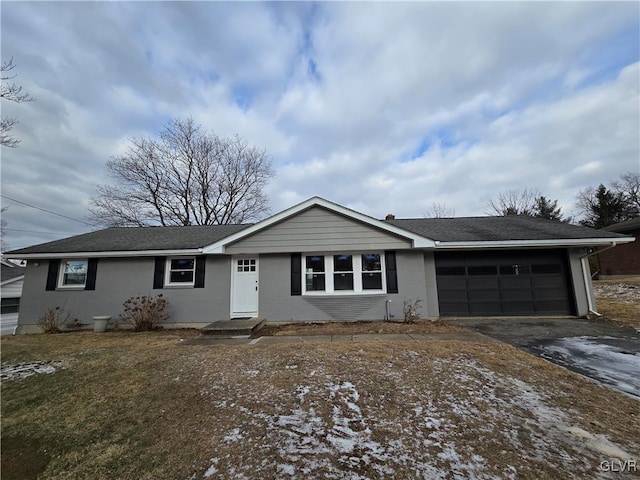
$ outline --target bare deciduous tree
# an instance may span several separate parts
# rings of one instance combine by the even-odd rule
[[[267,199],[262,190],[275,172],[265,151],[250,145],[239,137],[224,138],[205,132],[190,119],[176,119],[161,132],[158,139],[145,138],[133,139],[126,154],[109,160],[106,165],[114,184],[97,186],[98,194],[91,202],[90,215],[97,223],[112,226],[187,225],[202,225],[240,223],[258,219],[268,213]]]
[[[0,208],[0,252],[3,253],[10,248],[5,240],[5,230],[7,226],[7,222],[3,215],[7,211],[8,207],[4,207]]]
[[[635,215],[640,215],[640,173],[628,172],[620,176],[620,179],[612,182],[612,189],[623,196],[628,205],[629,208],[635,211]]]
[[[488,209],[485,213],[492,215],[504,216],[509,215],[528,215],[533,216],[534,214],[538,198],[542,196],[540,191],[534,187],[534,189],[524,188],[524,190],[514,189],[500,193],[497,199],[492,199],[487,203]]]
[[[442,218],[451,217],[455,216],[455,209],[447,207],[446,204],[444,204],[433,202],[432,206],[428,208],[424,215],[425,218]]]
[[[13,62],[13,57],[10,60],[2,62],[0,66],[0,98],[18,103],[33,101],[33,97],[28,93],[23,91],[23,87],[9,81],[17,76],[7,73],[13,70],[16,66]],[[18,120],[14,117],[6,117],[2,116],[0,119],[0,145],[7,147],[15,148],[21,141],[9,133]]]

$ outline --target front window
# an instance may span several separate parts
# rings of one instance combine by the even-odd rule
[[[18,313],[20,304],[20,298],[1,298],[1,306],[0,313],[5,314]]]
[[[306,268],[305,273],[306,279],[305,283],[307,291],[325,291],[325,263],[324,256],[306,256]]]
[[[63,262],[59,285],[60,287],[79,288],[85,288],[88,266],[88,260],[68,260]]]
[[[169,267],[167,270],[167,285],[193,285],[195,276],[195,257],[179,257],[177,258],[172,258],[168,259]]]
[[[353,259],[351,255],[334,255],[333,259],[334,267],[334,290],[354,290],[353,265]]]
[[[305,255],[304,288],[303,294],[347,294],[380,293],[384,292],[386,288],[384,274],[384,258],[381,253],[349,254],[345,253],[332,255]]]
[[[382,283],[382,271],[381,254],[364,254],[362,257],[362,285],[364,290],[380,290],[383,288]]]

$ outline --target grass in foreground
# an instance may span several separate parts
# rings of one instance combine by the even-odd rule
[[[2,338],[2,367],[33,361],[58,362],[56,371],[2,382],[2,479],[18,478],[177,479],[227,478],[450,478],[453,472],[462,478],[593,478],[601,461],[619,457],[623,460],[640,456],[637,432],[640,403],[508,346],[454,342],[359,343],[252,346],[181,346],[180,337],[193,333],[169,331],[141,334],[124,332],[103,334],[81,333]]]

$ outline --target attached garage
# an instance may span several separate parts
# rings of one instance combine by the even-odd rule
[[[535,315],[575,315],[574,297],[571,287],[567,255],[565,250],[515,250],[510,251],[476,252],[436,252],[435,260],[440,316],[502,316]]]

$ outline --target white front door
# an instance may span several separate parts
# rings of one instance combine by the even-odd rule
[[[234,257],[232,263],[231,313],[231,317],[254,317],[258,315],[258,258],[240,257]]]

